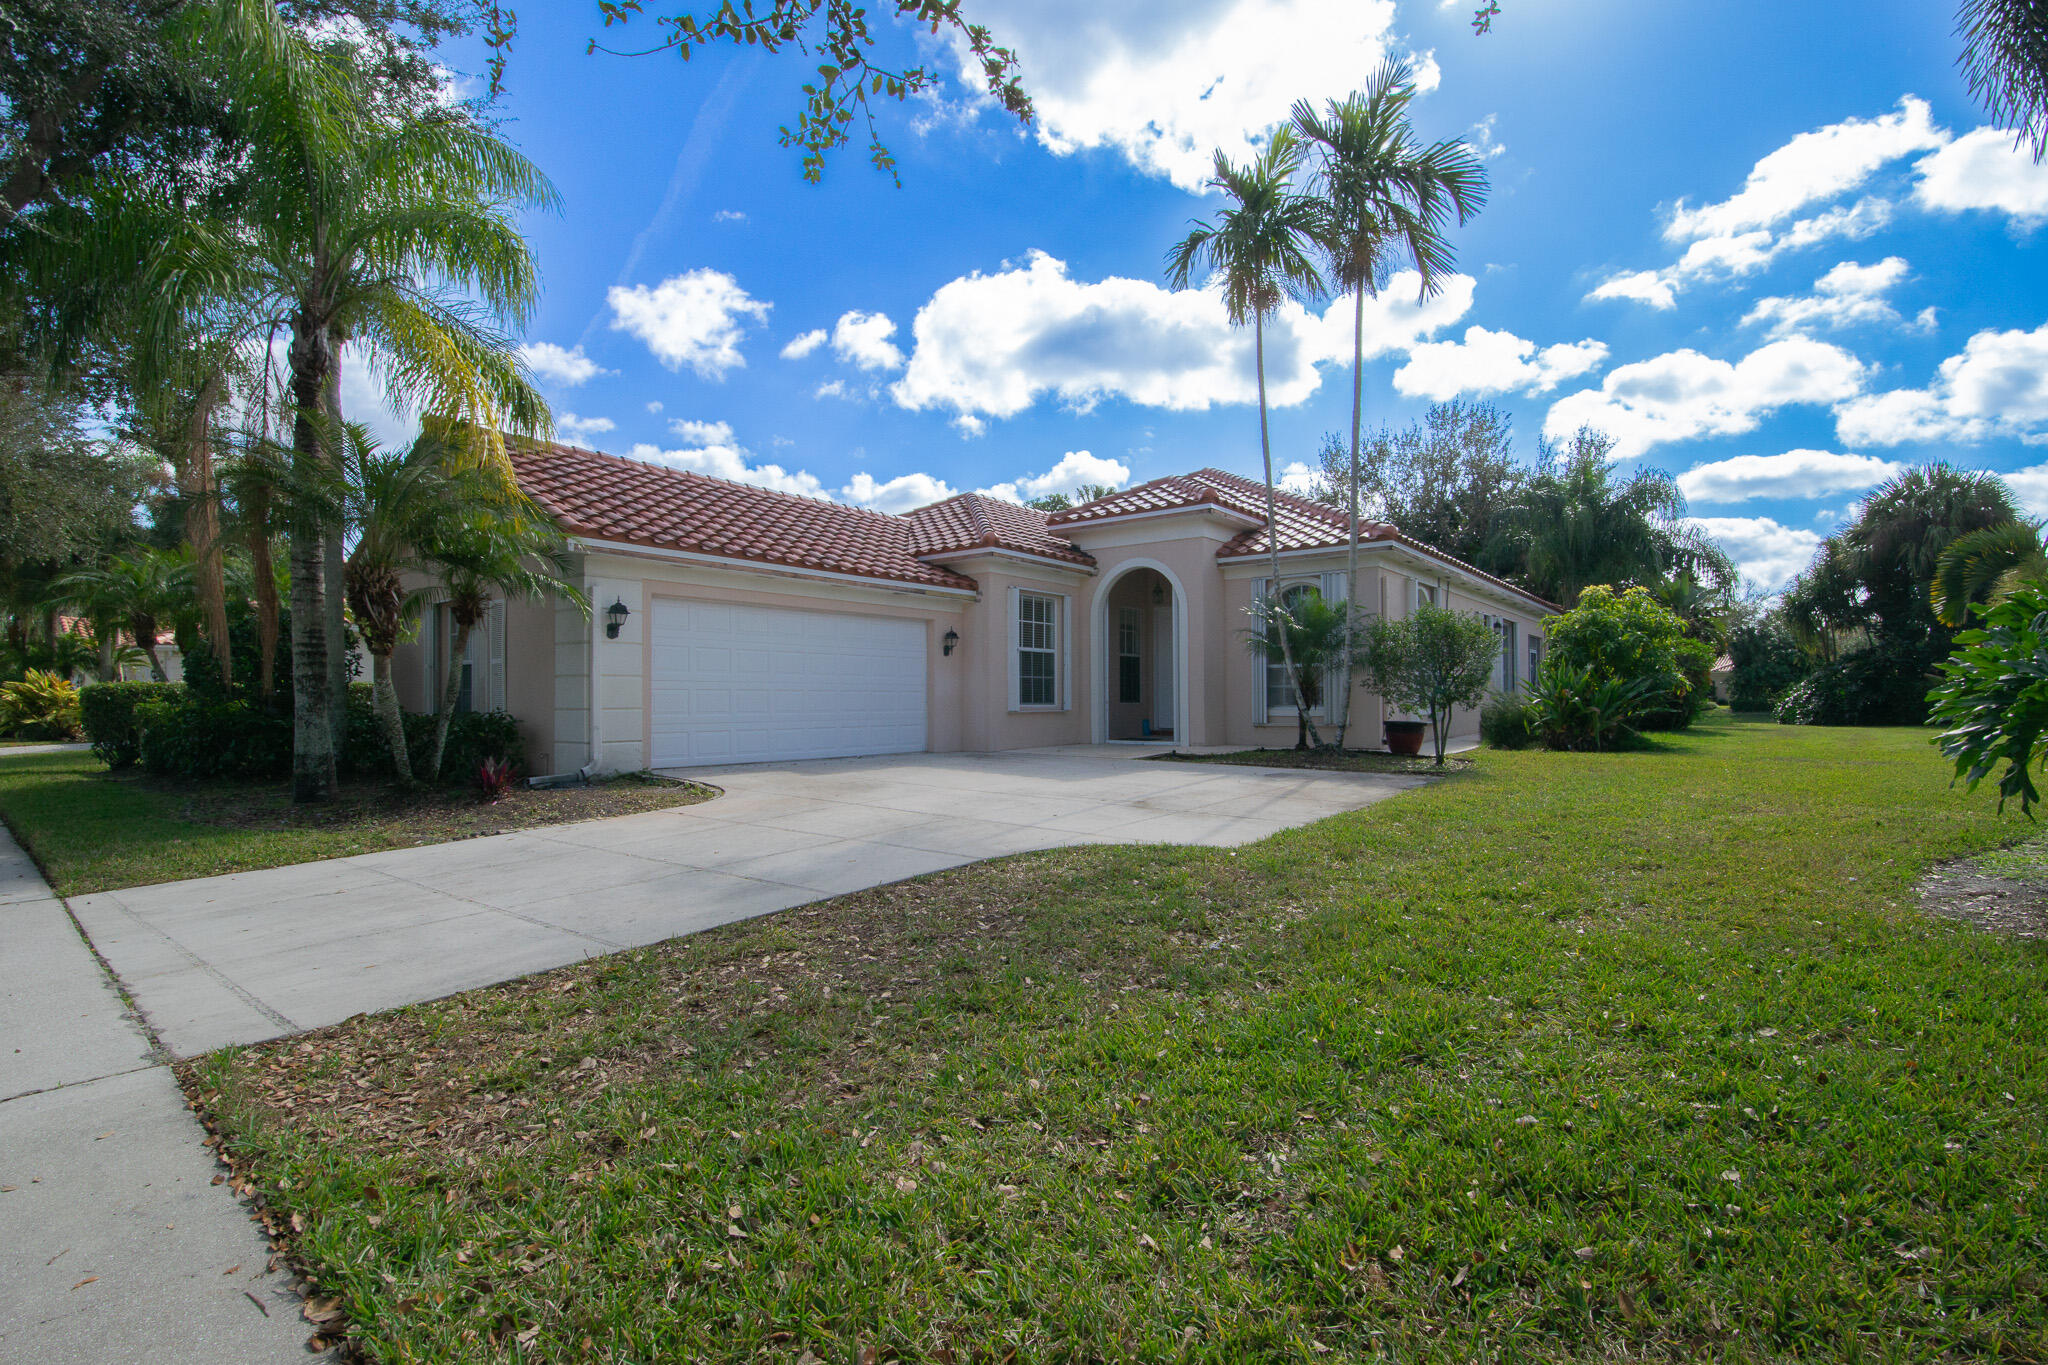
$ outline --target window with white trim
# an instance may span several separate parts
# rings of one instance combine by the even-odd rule
[[[1538,679],[1544,652],[1544,642],[1541,637],[1531,636],[1528,642],[1527,653],[1527,679],[1533,685]]]
[[[1266,664],[1266,691],[1268,711],[1294,713],[1296,707],[1296,693],[1284,659],[1269,658]],[[1313,585],[1297,583],[1283,588],[1281,595],[1282,603],[1290,610],[1313,594],[1318,594],[1318,589]],[[1268,635],[1277,647],[1278,641],[1275,627],[1268,626]]]
[[[1516,690],[1517,680],[1516,661],[1518,637],[1517,623],[1511,619],[1501,618],[1499,622],[1501,633],[1502,650],[1499,670],[1501,691],[1512,692]]]
[[[1016,668],[1018,681],[1017,695],[1019,707],[1056,707],[1059,702],[1059,597],[1027,592],[1019,592],[1017,598]]]
[[[1436,606],[1438,602],[1436,585],[1418,580],[1416,584],[1416,596],[1415,603],[1418,607],[1422,605]]]

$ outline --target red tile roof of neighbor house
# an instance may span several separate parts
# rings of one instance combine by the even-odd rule
[[[1094,564],[1094,558],[1050,530],[1046,513],[979,493],[963,493],[905,515],[912,528],[912,553],[925,556],[982,548],[1004,549],[1081,564]]]
[[[951,588],[974,588],[973,580],[916,558],[911,549],[912,525],[908,518],[736,483],[632,459],[558,445],[510,445],[508,451],[522,489],[558,517],[568,531],[588,537],[781,566]]]
[[[1162,478],[1051,515],[978,493],[961,494],[902,515],[861,509],[569,446],[516,443],[507,446],[521,486],[575,535],[774,565],[936,586],[973,589],[975,580],[926,561],[926,557],[977,549],[999,549],[1092,566],[1093,558],[1059,534],[1060,529],[1141,513],[1213,506],[1254,522],[1218,549],[1219,559],[1267,554],[1264,484],[1214,468]],[[1336,508],[1289,493],[1275,492],[1281,552],[1343,547],[1348,541],[1348,518]],[[1397,543],[1533,602],[1555,606],[1380,522],[1360,523],[1361,543]]]

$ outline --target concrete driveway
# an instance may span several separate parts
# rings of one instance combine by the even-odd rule
[[[1380,800],[1423,779],[1131,760],[1143,751],[1108,746],[971,755],[918,755],[677,771],[724,789],[722,797],[691,807],[74,898],[71,910],[166,1048],[180,1056],[272,1038],[862,889],[995,856],[1065,845],[1107,842],[1236,845]]]

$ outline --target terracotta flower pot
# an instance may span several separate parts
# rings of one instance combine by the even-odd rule
[[[1386,743],[1390,752],[1402,755],[1417,755],[1421,753],[1428,723],[1417,721],[1387,721],[1384,725]]]

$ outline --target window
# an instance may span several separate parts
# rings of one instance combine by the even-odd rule
[[[1437,590],[1435,585],[1418,581],[1416,585],[1416,605],[1437,605]]]
[[[1057,654],[1059,599],[1051,596],[1019,592],[1017,600],[1017,642],[1018,700],[1020,707],[1055,707],[1058,703],[1058,661]]]
[[[1517,624],[1512,620],[1502,618],[1498,624],[1501,632],[1502,648],[1500,671],[1500,687],[1504,692],[1516,691],[1517,678],[1516,661],[1518,633]]]
[[[1119,611],[1118,630],[1119,703],[1134,704],[1142,701],[1141,643],[1142,639],[1142,615],[1139,609],[1122,607]]]
[[[1278,659],[1270,659],[1267,663],[1267,704],[1269,711],[1293,711],[1296,706],[1295,691],[1285,661]],[[1304,584],[1296,584],[1283,589],[1282,601],[1290,610],[1298,603],[1317,592],[1317,588]],[[1269,636],[1277,642],[1277,636],[1272,636],[1269,630]]]
[[[1532,684],[1537,681],[1543,656],[1544,642],[1542,638],[1533,636],[1529,639],[1527,653],[1527,679]]]

